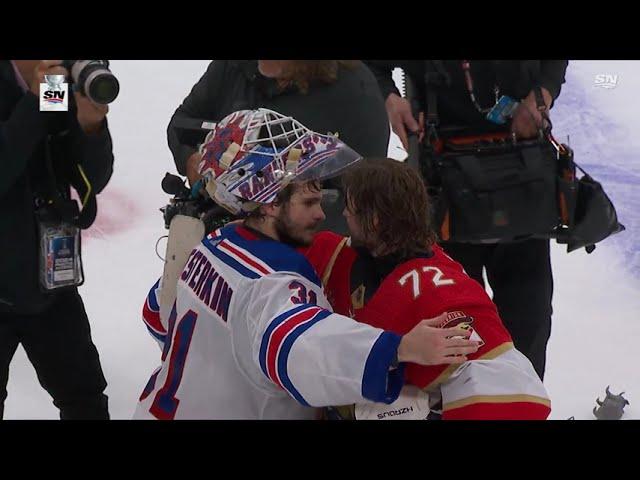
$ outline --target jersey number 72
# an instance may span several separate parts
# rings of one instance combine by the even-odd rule
[[[401,286],[405,286],[410,281],[413,291],[413,298],[416,299],[421,295],[421,287],[420,282],[421,276],[417,269],[413,269],[401,277],[398,281]],[[443,278],[444,274],[438,267],[430,266],[425,266],[420,270],[424,273],[428,275],[435,286],[436,287],[455,284],[455,280],[451,279]]]

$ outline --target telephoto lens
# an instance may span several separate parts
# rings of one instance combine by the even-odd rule
[[[65,60],[62,65],[69,70],[71,77],[71,81],[77,85],[77,89],[89,98],[94,102],[100,104],[109,104],[115,100],[119,92],[119,83],[117,79],[109,69],[109,60]]]

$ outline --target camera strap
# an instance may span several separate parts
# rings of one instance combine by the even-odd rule
[[[79,208],[77,202],[61,192],[57,180],[53,166],[51,153],[52,135],[49,135],[46,141],[45,150],[45,162],[48,176],[49,186],[50,204],[58,214],[63,221],[71,224],[81,229],[86,229],[90,227],[95,220],[97,213],[97,203],[95,193],[89,180],[80,164],[77,163],[71,168],[69,182],[75,189],[80,197],[82,209]]]

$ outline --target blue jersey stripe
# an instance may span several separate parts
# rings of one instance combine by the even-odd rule
[[[391,364],[394,358],[400,343],[401,336],[391,332],[383,332],[373,346],[366,361],[362,384],[362,396],[372,401],[389,404],[397,399],[404,382],[404,364],[393,370],[389,370]]]
[[[284,322],[290,317],[310,307],[315,307],[315,305],[303,304],[285,312],[273,319],[265,331],[262,338],[259,356],[260,365],[263,372],[268,379],[269,377],[266,361],[267,357],[267,349],[270,337],[277,326]]]
[[[145,324],[147,328],[147,329],[152,336],[164,344],[166,340],[166,334],[160,334],[147,325]]]
[[[249,269],[241,264],[233,258],[228,255],[217,248],[213,246],[206,239],[202,243],[212,254],[225,264],[235,270],[239,273],[245,277],[253,279],[259,278],[263,275],[253,270]]]
[[[227,238],[239,247],[247,251],[265,263],[274,271],[287,272],[294,272],[299,274],[317,286],[321,286],[321,282],[311,264],[302,254],[290,246],[281,242],[269,239],[258,239],[250,240],[243,237],[236,231],[237,225],[231,225],[223,229],[222,236]]]
[[[287,368],[288,356],[296,340],[311,327],[318,322],[332,314],[332,312],[326,310],[322,310],[305,323],[298,326],[287,336],[282,345],[277,361],[278,374],[283,387],[300,403],[305,406],[310,406],[309,404],[295,387],[289,377]]]
[[[157,312],[160,310],[159,304],[158,304],[156,295],[156,291],[159,287],[160,279],[158,279],[158,280],[153,286],[150,290],[148,297],[149,302],[149,306],[152,311]]]

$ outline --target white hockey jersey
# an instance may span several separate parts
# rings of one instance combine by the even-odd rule
[[[403,384],[403,366],[390,370],[401,337],[333,313],[323,291],[321,282],[305,257],[287,245],[259,235],[239,225],[230,225],[207,236],[191,254],[178,282],[177,297],[166,326],[160,320],[156,298],[158,284],[154,285],[144,308],[144,317],[151,334],[163,345],[162,364],[151,377],[141,396],[133,418],[139,419],[311,419],[315,417],[315,407],[371,401],[389,403],[397,398]]]

